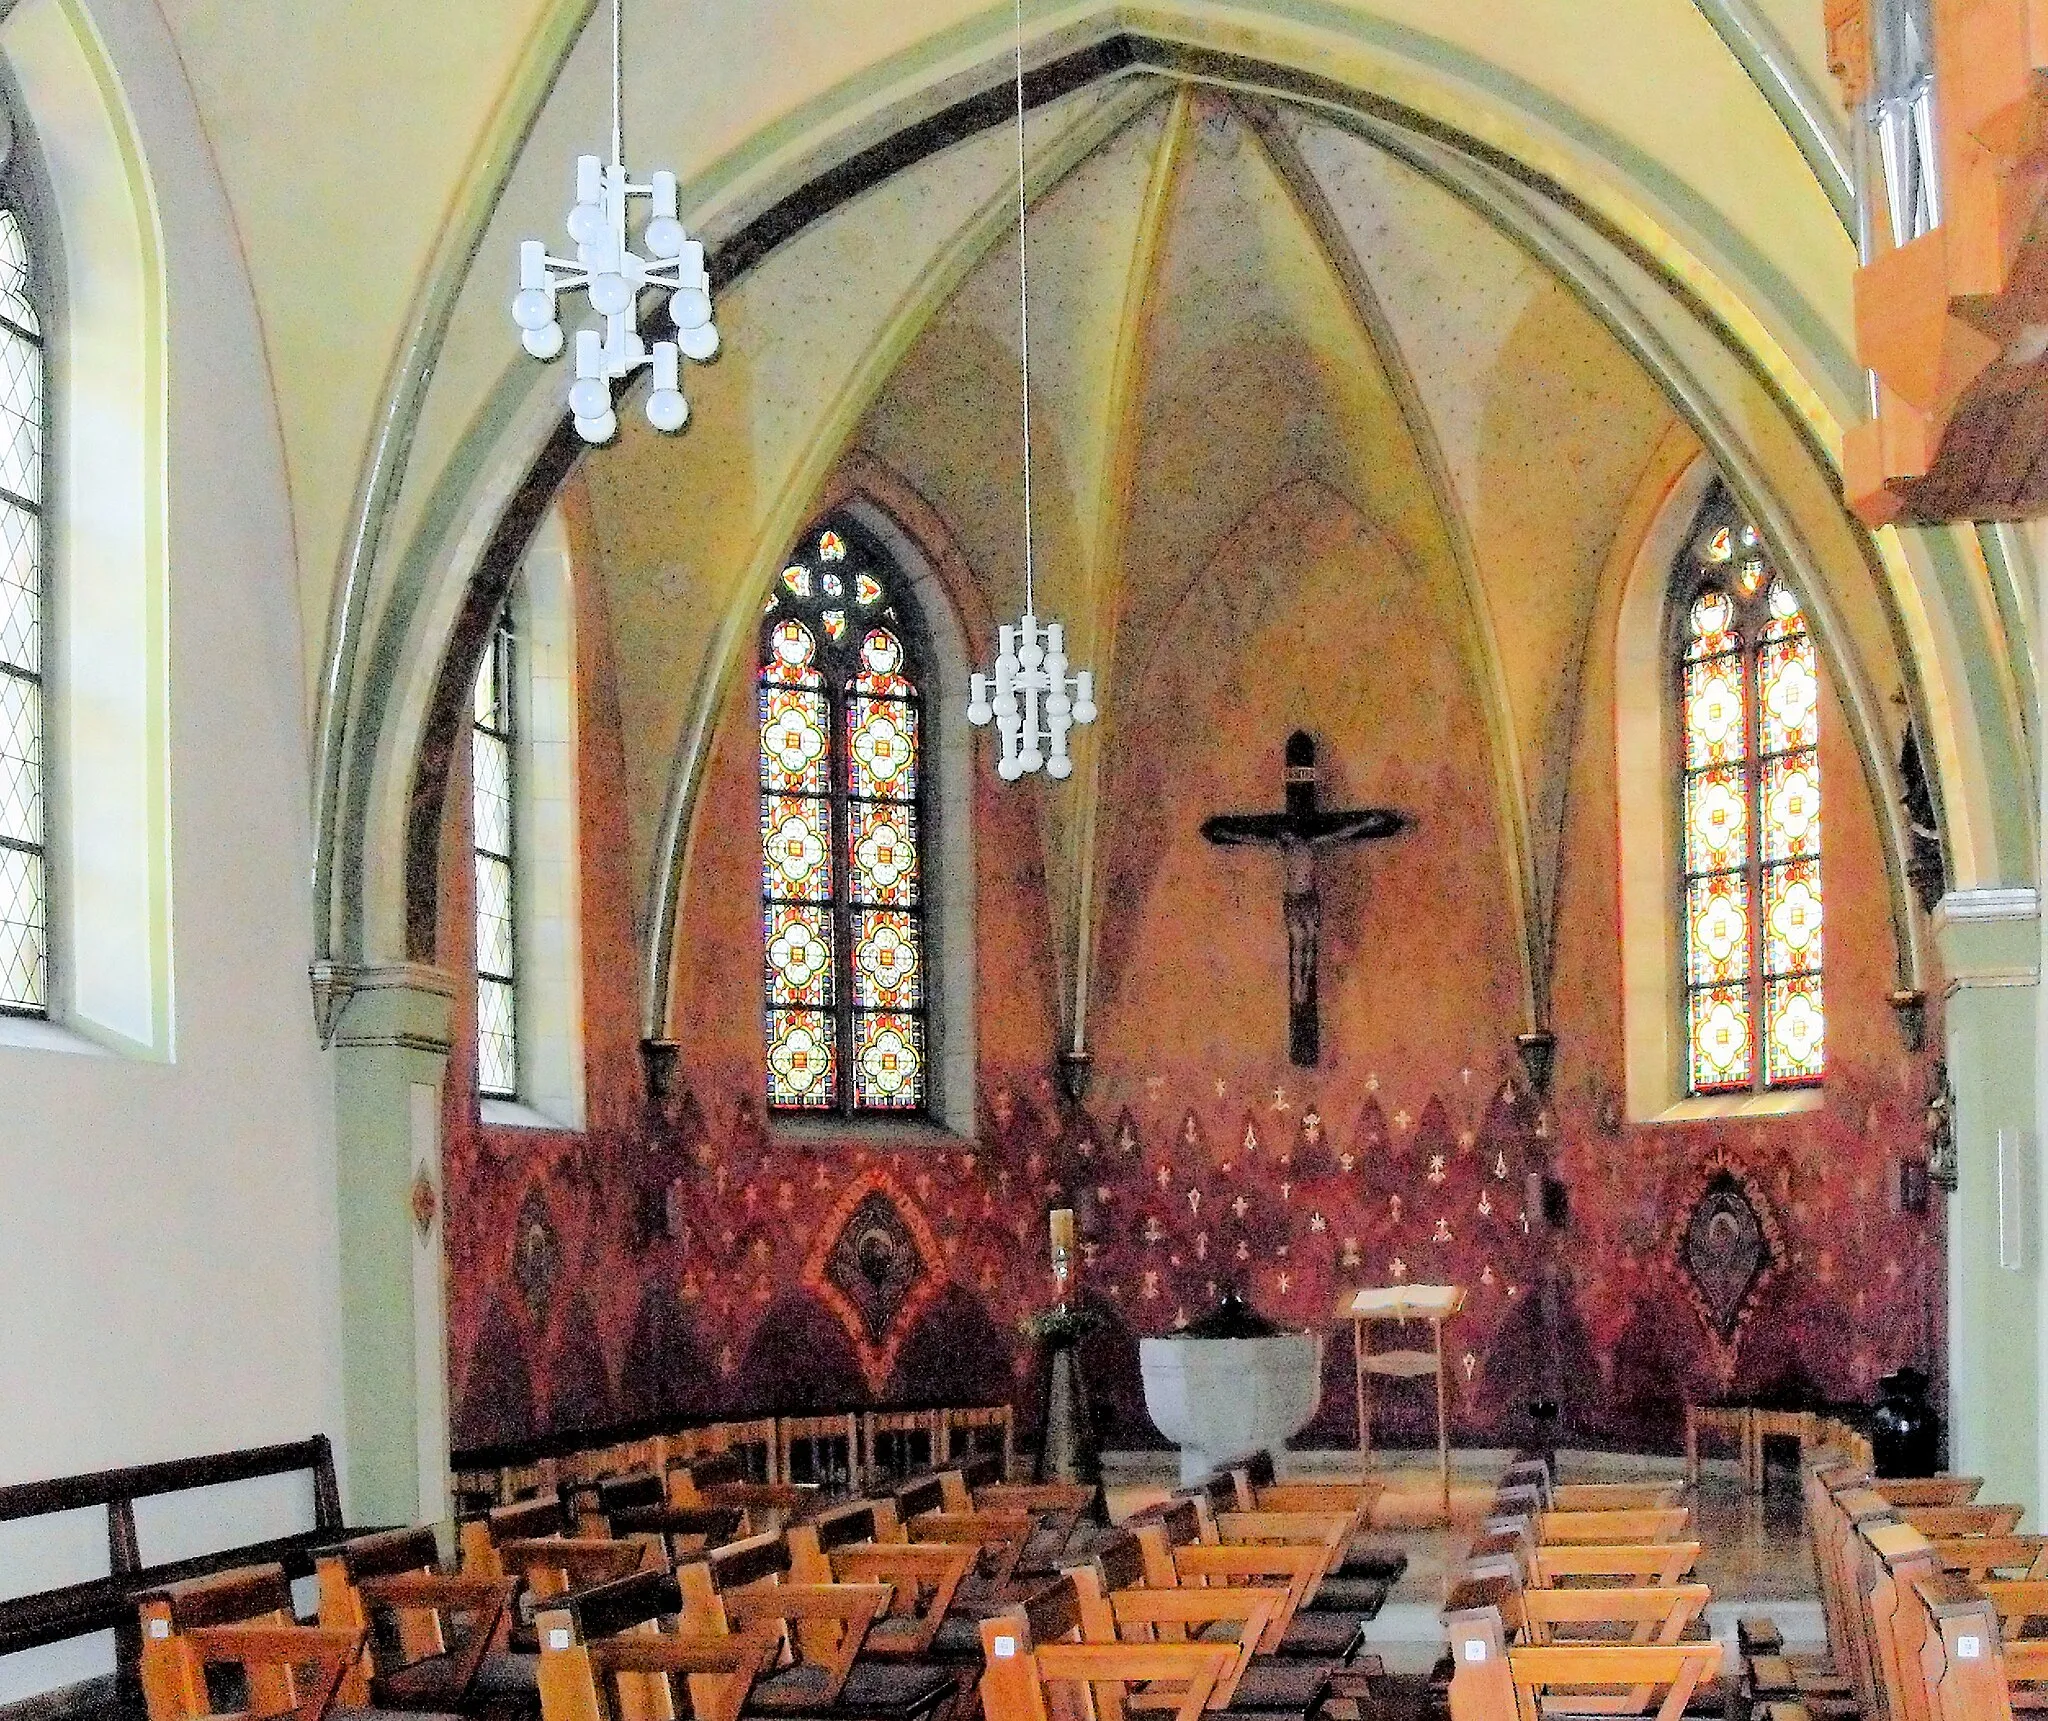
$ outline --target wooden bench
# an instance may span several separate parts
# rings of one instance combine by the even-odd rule
[[[312,1576],[314,1550],[364,1532],[344,1527],[330,1441],[322,1434],[303,1441],[0,1487],[0,1523],[19,1522],[79,1510],[102,1509],[106,1512],[109,1559],[108,1575],[0,1601],[0,1656],[29,1650],[112,1629],[116,1635],[118,1677],[126,1691],[135,1689],[140,1645],[135,1604],[141,1595],[181,1581],[250,1565],[279,1564],[290,1579]],[[310,1528],[266,1540],[152,1564],[144,1561],[134,1509],[140,1500],[299,1472],[311,1473],[314,1523]]]

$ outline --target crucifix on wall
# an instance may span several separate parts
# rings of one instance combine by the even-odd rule
[[[1331,846],[1392,838],[1414,823],[1405,813],[1385,808],[1321,809],[1315,741],[1299,730],[1286,741],[1284,776],[1285,810],[1277,813],[1219,814],[1204,821],[1202,835],[1215,844],[1275,846],[1280,850],[1284,869],[1283,909],[1288,943],[1289,1034],[1291,1063],[1300,1068],[1315,1067],[1320,1057],[1318,985],[1320,921],[1319,856]]]

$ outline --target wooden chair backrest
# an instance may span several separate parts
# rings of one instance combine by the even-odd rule
[[[1972,1536],[2008,1536],[2015,1532],[2025,1512],[2021,1505],[1987,1504],[1901,1505],[1894,1499],[1892,1503],[1898,1516],[1932,1539],[1956,1538]]]
[[[860,1462],[859,1414],[850,1411],[842,1415],[777,1418],[777,1478],[784,1481],[813,1483],[831,1488],[849,1489],[858,1485]]]
[[[1514,1609],[1531,1645],[1576,1641],[1592,1631],[1600,1641],[1613,1641],[1612,1636],[1598,1637],[1600,1627],[1627,1626],[1628,1641],[1641,1645],[1678,1643],[1711,1601],[1711,1590],[1702,1583],[1667,1587],[1577,1588],[1523,1589]]]
[[[293,1619],[290,1582],[280,1564],[240,1568],[168,1585],[144,1595],[138,1603],[141,1631],[140,1673],[149,1721],[195,1721],[214,1712],[205,1674],[208,1665],[232,1660],[244,1666],[249,1717],[293,1716],[296,1721],[322,1721],[362,1648],[362,1634],[299,1627]]]
[[[1937,1476],[1925,1478],[1874,1479],[1867,1485],[1900,1508],[1924,1506],[1960,1506],[1974,1503],[1984,1484],[1983,1477]]]
[[[1654,1709],[1656,1721],[1679,1721],[1699,1683],[1721,1671],[1722,1645],[1708,1641],[1673,1644],[1513,1645],[1508,1621],[1517,1605],[1510,1583],[1500,1578],[1459,1585],[1446,1604],[1446,1623],[1454,1671],[1449,1695],[1452,1721],[1535,1721],[1552,1710],[1546,1699],[1554,1688],[1570,1688],[1571,1695],[1557,1699],[1558,1707],[1571,1713],[1648,1714],[1659,1690],[1664,1696]]]
[[[1199,1721],[1239,1656],[1232,1644],[1081,1642],[1080,1600],[1073,1578],[1061,1577],[1022,1605],[982,1622],[984,1662],[981,1692],[984,1721],[1122,1721],[1136,1687],[1171,1686],[1174,1695],[1171,1721]]]
[[[1532,1587],[1563,1587],[1596,1583],[1606,1587],[1630,1584],[1673,1588],[1695,1569],[1702,1546],[1698,1541],[1671,1541],[1606,1547],[1587,1544],[1564,1544],[1534,1547],[1529,1558],[1529,1575]]]
[[[2037,1535],[1930,1537],[1943,1568],[1978,1583],[1994,1578],[2048,1579],[2048,1537]]]
[[[1610,1546],[1666,1542],[1681,1539],[1690,1529],[1691,1513],[1682,1507],[1639,1510],[1547,1511],[1536,1522],[1538,1542],[1545,1545],[1572,1544]]]
[[[1218,1628],[1229,1627],[1237,1653],[1227,1673],[1216,1685],[1208,1702],[1216,1709],[1228,1709],[1281,1600],[1277,1592],[1249,1588],[1193,1590],[1107,1589],[1094,1566],[1081,1566],[1062,1574],[1073,1582],[1078,1596],[1083,1642],[1102,1644],[1220,1642]],[[1165,1692],[1148,1692],[1148,1703]]]
[[[540,1643],[539,1680],[543,1721],[669,1721],[685,1710],[696,1721],[737,1721],[755,1678],[773,1660],[778,1644],[772,1632],[678,1635],[663,1632],[660,1622],[678,1610],[680,1598],[673,1581],[658,1574],[641,1574],[584,1593],[540,1612],[535,1621]],[[675,1681],[683,1681],[685,1702],[678,1704]]]

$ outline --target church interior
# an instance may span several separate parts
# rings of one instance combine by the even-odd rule
[[[0,1721],[360,1721],[383,1712],[502,1721],[1122,1721],[1126,1708],[1266,1721],[1531,1721],[1542,1715],[1974,1721],[2048,1703],[2048,1207],[2039,1135],[2048,433],[2048,15],[2032,0],[1001,0],[752,0],[10,0],[0,19]]]

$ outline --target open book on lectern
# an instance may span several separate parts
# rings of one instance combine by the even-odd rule
[[[1452,1285],[1401,1284],[1396,1286],[1364,1288],[1345,1292],[1340,1298],[1336,1311],[1338,1318],[1375,1320],[1444,1319],[1457,1313],[1465,1300],[1465,1287]]]

